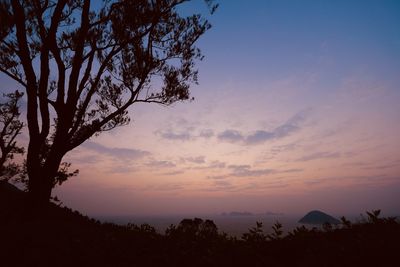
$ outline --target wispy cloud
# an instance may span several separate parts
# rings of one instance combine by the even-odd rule
[[[198,156],[196,157],[190,157],[182,158],[183,163],[184,162],[188,162],[197,164],[201,164],[205,163],[205,157],[203,156]]]
[[[278,172],[281,173],[291,173],[300,172],[304,171],[304,169],[298,168],[291,168],[293,169],[288,169],[280,171]]]
[[[232,174],[231,172],[230,176],[241,177],[255,177],[267,175],[277,172],[275,170],[271,169],[251,169],[250,166],[239,166],[241,167],[234,168]]]
[[[203,129],[205,130],[201,130],[198,135],[199,137],[206,138],[210,138],[214,136],[214,131],[211,129]]]
[[[283,138],[299,130],[300,130],[300,125],[306,118],[311,109],[306,109],[296,114],[285,122],[285,123],[277,127],[271,131],[261,130],[257,130],[249,134],[244,134],[237,130],[232,129],[228,129],[218,134],[217,137],[219,141],[234,143],[242,143],[248,145],[253,145],[263,143],[270,140]]]
[[[177,171],[173,171],[162,173],[162,175],[171,176],[182,174],[185,172],[182,170],[175,170]]]
[[[77,153],[78,149],[77,151],[73,151],[69,156],[68,154],[68,160],[70,160],[74,162],[79,162],[79,164],[93,164],[101,162],[103,160],[101,156],[97,155],[93,155],[93,153],[87,153],[81,154]],[[78,150],[81,151],[83,150]]]
[[[218,134],[217,138],[221,141],[224,141],[234,143],[239,142],[244,140],[245,138],[239,131],[235,130],[228,129]]]
[[[110,168],[111,169],[106,170],[107,173],[111,173],[114,174],[118,173],[120,174],[131,173],[137,171],[137,167],[135,166],[124,164],[118,164],[120,165],[115,165]]]
[[[228,165],[229,170],[230,169],[235,169],[233,170],[237,171],[245,169],[248,169],[252,167],[249,165],[241,165],[231,164],[233,165]]]
[[[331,187],[335,184],[339,186],[346,184],[348,187],[351,182],[353,186],[358,186],[362,185],[364,186],[368,185],[375,186],[384,185],[388,183],[398,182],[400,178],[398,175],[393,175],[395,176],[384,174],[386,173],[382,173],[377,175],[365,175],[343,176],[337,176],[323,177],[311,179],[311,178],[303,182],[308,185],[322,185]]]
[[[230,190],[234,189],[234,187],[232,183],[228,181],[222,180],[217,180],[213,182],[216,190]]]
[[[160,130],[156,131],[155,134],[160,136],[164,139],[174,141],[186,141],[200,139],[198,138],[208,139],[214,136],[214,131],[211,129],[204,129],[196,130],[195,127],[186,127],[185,129],[173,130],[172,129]]]
[[[283,152],[293,151],[294,150],[300,146],[298,143],[288,143],[290,144],[280,145],[279,145],[272,147],[271,152],[272,153],[277,154]]]
[[[398,167],[400,167],[400,161],[394,161],[394,162],[383,164],[372,166],[367,166],[363,167],[363,169],[372,170],[381,170],[390,169]]]
[[[209,176],[206,178],[216,180],[220,180],[231,177],[250,177],[269,176],[267,175],[286,173],[301,172],[304,170],[302,169],[296,168],[280,170],[274,169],[254,169],[249,165],[228,165],[227,168],[232,171],[228,172],[230,173],[219,175],[215,175]]]
[[[224,168],[226,167],[226,163],[224,162],[222,162],[217,160],[215,161],[210,162],[210,164],[206,167],[211,168]]]
[[[227,175],[210,175],[212,176],[207,176],[208,179],[216,180],[220,180],[224,179],[228,177]]]
[[[257,131],[251,134],[244,138],[246,144],[255,144],[262,143],[268,140],[275,138],[275,136],[274,132],[270,132],[262,130],[257,130]]]
[[[154,168],[171,168],[176,167],[176,164],[172,162],[164,160],[153,160],[147,163],[146,162],[146,166],[148,166]]]
[[[163,139],[172,140],[183,141],[187,141],[191,139],[192,137],[189,131],[183,132],[173,132],[172,130],[168,130],[164,132],[158,132]]]
[[[181,183],[166,183],[168,184],[164,184],[150,185],[141,189],[144,191],[179,191],[183,190],[185,186]]]
[[[336,158],[340,158],[341,157],[341,153],[337,152],[317,152],[312,154],[310,154],[299,158],[295,161],[308,161],[320,159]]]
[[[88,141],[81,146],[83,147],[90,150],[94,151],[94,152],[117,158],[122,159],[136,159],[151,155],[151,152],[136,149],[128,148],[124,148],[108,147],[94,142]]]
[[[209,192],[217,192],[224,191],[222,192],[231,191],[236,191],[236,187],[232,184],[232,182],[225,180],[214,180],[210,186],[205,186],[207,187],[202,188],[202,191]]]

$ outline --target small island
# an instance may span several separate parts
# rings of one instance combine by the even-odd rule
[[[305,224],[316,225],[322,225],[327,223],[332,224],[340,224],[340,221],[332,216],[325,213],[321,211],[317,210],[313,210],[308,213],[302,218],[299,221],[299,223]]]

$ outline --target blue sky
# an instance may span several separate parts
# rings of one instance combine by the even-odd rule
[[[202,40],[203,50],[207,56],[206,64],[213,70],[219,70],[216,79],[221,80],[225,75],[242,73],[247,81],[254,79],[259,80],[260,76],[275,78],[283,77],[297,72],[319,70],[329,75],[333,79],[337,76],[361,66],[366,65],[374,72],[387,75],[392,79],[398,76],[395,70],[399,68],[400,39],[398,26],[400,22],[399,1],[251,1],[244,5],[241,1],[221,1],[221,6],[217,13],[211,20],[215,28]],[[320,68],[324,61],[332,61],[331,65]],[[208,68],[202,72],[207,73]]]

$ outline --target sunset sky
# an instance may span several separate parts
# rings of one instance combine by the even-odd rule
[[[109,215],[202,214],[235,211],[296,213],[301,214],[313,209],[320,209],[329,213],[341,215],[379,208],[385,213],[400,215],[400,1],[327,1],[307,0],[303,1],[273,0],[232,1],[221,0],[219,10],[209,18],[214,27],[197,43],[206,57],[199,65],[199,85],[194,85],[191,90],[195,100],[166,107],[150,104],[135,105],[130,110],[132,124],[93,138],[66,157],[81,172],[53,192],[64,204],[89,215]],[[196,1],[185,8],[194,12],[205,12],[204,2]],[[11,81],[1,74],[2,86],[12,86]]]

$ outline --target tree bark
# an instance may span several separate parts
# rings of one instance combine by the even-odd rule
[[[35,174],[37,175],[30,175],[29,178],[29,196],[31,200],[31,203],[35,206],[42,206],[46,205],[49,201],[51,196],[52,187],[49,183],[48,179],[46,179],[46,176],[42,176],[39,174]]]
[[[58,169],[60,165],[62,158],[61,154],[56,156],[50,156],[44,165],[38,168],[35,166],[28,166],[29,172],[28,171],[29,179],[29,184],[28,186],[29,190],[29,194],[32,202],[36,205],[42,206],[47,204],[51,197],[51,193],[55,183],[55,178],[57,175]]]

